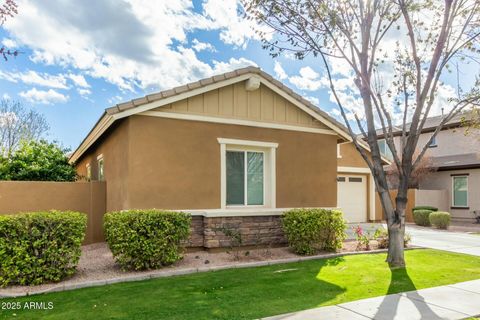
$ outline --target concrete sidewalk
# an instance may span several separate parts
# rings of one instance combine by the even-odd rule
[[[474,280],[455,284],[390,295],[354,301],[337,305],[317,308],[281,315],[265,318],[269,320],[332,319],[350,319],[354,320],[359,319],[365,320],[366,319],[401,319],[410,320],[421,319],[425,320],[434,319],[462,319],[480,314],[480,280]]]

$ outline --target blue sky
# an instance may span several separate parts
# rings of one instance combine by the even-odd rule
[[[18,4],[18,15],[8,20],[0,31],[0,40],[4,46],[19,48],[24,53],[14,59],[0,62],[0,97],[18,100],[44,114],[51,127],[48,139],[60,141],[65,147],[76,148],[106,108],[123,101],[248,65],[257,65],[333,115],[335,106],[330,100],[330,95],[322,80],[323,74],[319,60],[312,57],[299,61],[287,56],[274,59],[263,49],[249,22],[243,21],[235,0],[173,1],[121,0],[107,0],[94,2],[54,0],[35,1],[31,0],[20,0]]]

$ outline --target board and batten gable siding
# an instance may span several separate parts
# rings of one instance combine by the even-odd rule
[[[311,116],[303,111],[281,96],[262,84],[259,89],[252,91],[245,90],[245,81],[230,85],[195,96],[164,106],[151,110],[154,111],[189,114],[255,121],[290,125],[310,128],[329,129],[327,126],[316,120]]]
[[[220,162],[220,147],[217,138],[224,138],[278,143],[276,154],[276,208],[309,207],[336,207],[337,194],[336,185],[336,142],[337,136],[333,135],[215,123],[174,119],[135,115],[130,117],[130,139],[135,142],[130,145],[129,184],[128,182],[129,204],[132,208],[195,209],[221,209]]]

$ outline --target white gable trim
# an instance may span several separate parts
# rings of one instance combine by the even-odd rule
[[[351,137],[343,130],[335,124],[296,99],[284,90],[278,87],[260,75],[253,73],[247,73],[242,75],[229,79],[210,84],[159,100],[130,108],[112,115],[104,114],[100,120],[72,155],[69,161],[72,163],[76,162],[87,149],[107,130],[114,121],[123,118],[136,114],[138,114],[194,96],[213,90],[243,81],[255,77],[259,78],[260,82],[317,120],[329,127],[341,137],[351,142]],[[227,123],[224,118],[220,118],[223,123]],[[328,129],[325,134],[331,133]],[[277,128],[281,130],[286,128]],[[317,129],[321,131],[326,129]],[[296,126],[289,126],[296,128]],[[302,128],[310,129],[305,127]]]

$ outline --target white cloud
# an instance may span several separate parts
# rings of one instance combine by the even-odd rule
[[[203,4],[203,15],[194,11],[192,2],[184,0],[178,1],[151,1],[145,0],[101,1],[93,2],[88,5],[80,1],[63,1],[45,0],[41,2],[30,0],[23,0],[19,5],[22,9],[17,16],[4,26],[15,41],[20,45],[29,47],[34,52],[30,58],[33,62],[69,68],[95,78],[101,78],[123,90],[135,91],[137,87],[142,90],[161,89],[172,87],[212,75],[219,70],[232,70],[242,58],[210,64],[199,60],[193,48],[185,48],[188,39],[187,34],[197,30],[219,30],[221,40],[244,48],[249,39],[258,37],[251,29],[253,22],[245,23],[237,10],[237,1],[230,0],[226,3],[210,0]]]
[[[87,82],[83,75],[69,73],[67,76],[75,85],[84,88],[90,88],[90,86]]]
[[[69,97],[62,94],[52,89],[47,90],[49,91],[37,90],[36,88],[32,88],[31,90],[25,91],[20,92],[19,95],[23,98],[32,103],[47,104],[60,103],[64,103],[68,101]]]
[[[60,74],[61,75],[52,75],[45,73],[39,73],[32,70],[27,70],[29,71],[16,73],[12,72],[4,72],[0,71],[0,78],[8,81],[16,83],[20,81],[26,84],[32,85],[36,85],[58,89],[68,89],[66,82],[65,76]]]
[[[299,76],[292,76],[288,79],[291,83],[301,90],[313,91],[317,90],[322,86],[322,82],[318,73],[311,68],[312,67],[307,66],[300,69]]]
[[[10,100],[11,98],[11,96],[7,93],[5,93],[2,95],[2,99],[6,100]]]
[[[90,89],[77,88],[77,92],[82,96],[90,95],[92,93]]]
[[[6,38],[2,40],[2,45],[6,47],[7,48],[16,48],[18,45],[17,44],[14,40],[7,38]]]
[[[212,52],[216,52],[216,51],[215,47],[211,44],[209,43],[201,42],[197,39],[193,39],[192,42],[192,47],[195,51],[199,52],[205,50]]]
[[[288,76],[283,68],[280,63],[281,62],[275,61],[274,66],[274,70],[276,77],[280,79],[280,80],[284,80],[288,78]]]
[[[270,31],[270,29],[264,26],[260,27],[252,20],[243,19],[242,6],[237,0],[207,0],[203,5],[204,13],[212,22],[211,28],[220,29],[220,39],[227,44],[232,44],[245,49],[247,46],[249,39],[255,39],[259,40],[260,36],[254,30]],[[266,32],[267,35],[272,34],[271,32]]]
[[[317,106],[319,106],[320,101],[319,100],[317,97],[309,96],[305,96],[304,98],[311,102],[313,104]]]

